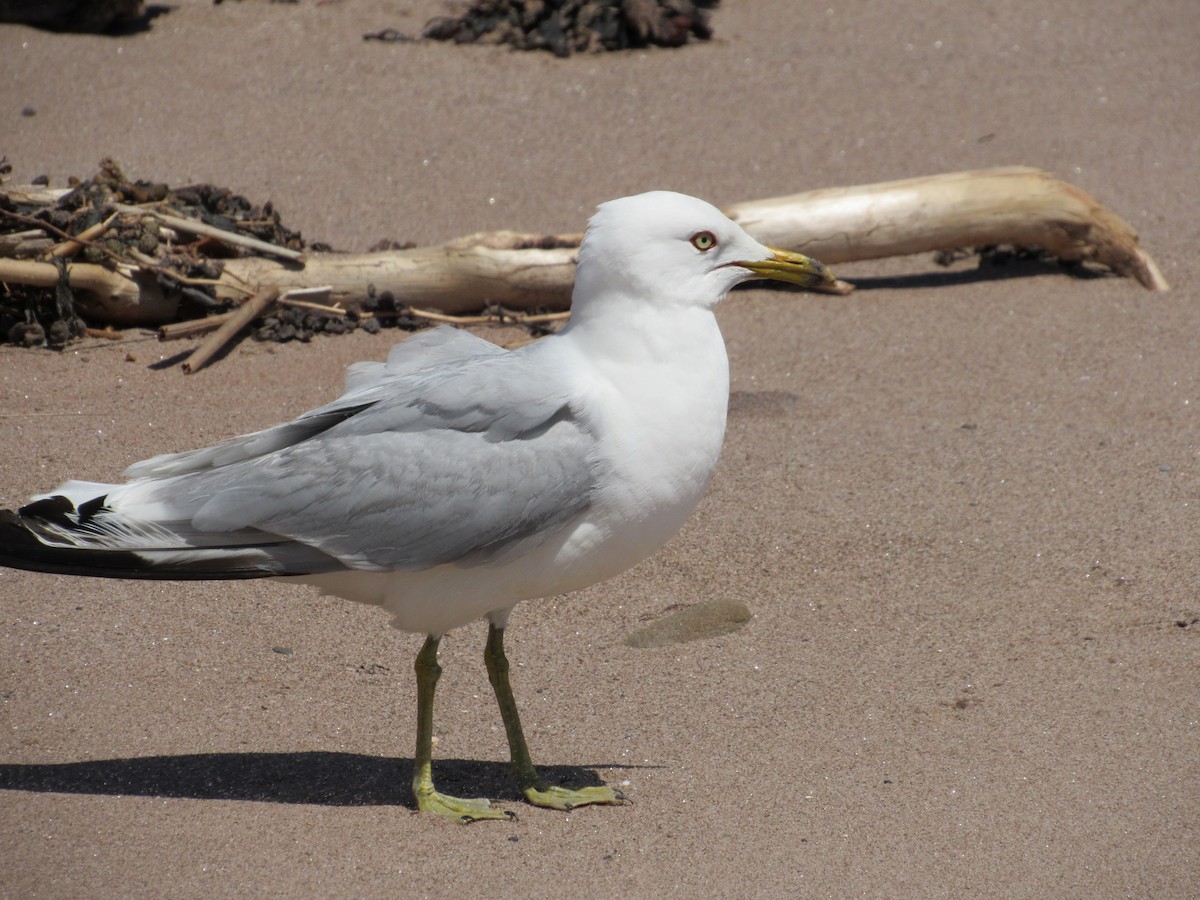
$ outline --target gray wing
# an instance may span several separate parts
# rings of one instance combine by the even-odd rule
[[[153,457],[130,466],[125,473],[131,478],[159,477],[184,474],[222,466],[268,454],[308,439],[388,397],[398,385],[422,372],[447,371],[470,360],[501,356],[506,351],[465,331],[444,326],[420,332],[395,345],[386,362],[361,362],[350,366],[344,394],[334,402],[302,414],[293,421],[234,439],[212,447]]]
[[[588,507],[596,479],[595,438],[574,411],[559,372],[535,354],[478,348],[479,340],[442,339],[438,361],[414,366],[388,364],[352,373],[350,390],[339,400],[283,426],[203,451],[152,460],[135,470],[167,474],[131,485],[130,500],[167,511],[168,518],[187,521],[196,532],[246,535],[248,529],[290,539],[359,569],[423,568],[444,563],[479,564],[517,546],[531,547]]]

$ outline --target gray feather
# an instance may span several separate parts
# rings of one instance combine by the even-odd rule
[[[438,330],[403,353],[417,338],[402,343],[386,363],[354,369],[344,396],[287,424],[206,449],[147,461],[130,468],[137,481],[113,492],[114,510],[131,517],[138,509],[153,510],[155,519],[192,547],[295,542],[353,569],[423,568],[451,562],[468,565],[489,561],[519,542],[531,548],[587,507],[600,473],[595,470],[595,439],[568,404],[564,381],[550,365],[529,366],[520,351],[510,353],[461,332]]]

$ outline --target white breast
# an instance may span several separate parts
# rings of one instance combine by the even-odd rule
[[[645,323],[602,348],[591,341],[581,341],[581,351],[586,353],[588,377],[581,390],[606,395],[603,402],[586,404],[604,414],[591,424],[599,439],[599,452],[609,475],[601,484],[586,520],[596,533],[579,535],[580,543],[595,543],[609,578],[647,558],[678,532],[702,496],[713,474],[723,441],[728,401],[728,364],[723,340],[711,311],[703,309],[672,310],[668,321]]]

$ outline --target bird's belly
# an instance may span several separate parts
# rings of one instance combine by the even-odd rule
[[[525,552],[507,555],[492,562],[469,566],[450,564],[425,569],[386,572],[342,571],[284,580],[314,584],[325,593],[387,609],[398,629],[415,633],[442,634],[490,614],[507,611],[520,601],[568,593],[612,578],[650,557],[678,532],[705,491],[711,465],[686,484],[676,483],[670,488],[658,478],[657,466],[642,466],[644,477],[631,481],[618,477],[600,488],[594,503],[583,513]]]
[[[567,593],[610,579],[648,558],[678,531],[694,503],[686,508],[660,509],[640,520],[608,515],[602,502],[525,554],[486,564],[467,566],[450,564],[414,571],[373,572],[352,570],[283,579],[315,585],[325,593],[385,608],[391,615],[394,626],[405,631],[426,634],[442,634],[486,616],[507,611],[521,601]]]

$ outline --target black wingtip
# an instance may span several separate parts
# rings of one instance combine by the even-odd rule
[[[259,565],[231,564],[184,566],[156,565],[153,559],[130,550],[66,547],[43,543],[35,530],[37,521],[76,524],[66,513],[78,513],[81,523],[98,511],[105,498],[87,502],[78,509],[65,497],[55,496],[40,500],[21,508],[18,512],[0,509],[0,567],[52,574],[140,580],[170,580],[174,581],[255,579],[275,576],[281,573]]]
[[[28,524],[26,517],[30,512],[43,520],[66,519],[66,513],[75,509],[65,497],[57,496],[37,501],[16,512],[0,509],[0,566],[44,573],[124,578],[154,578],[147,562],[136,554],[128,551],[93,550],[50,546],[42,542]]]
[[[62,495],[55,495],[36,500],[20,508],[15,514],[6,509],[2,512],[19,520],[25,517],[41,519],[60,524],[69,524],[67,514],[75,511],[75,506],[68,498]]]

